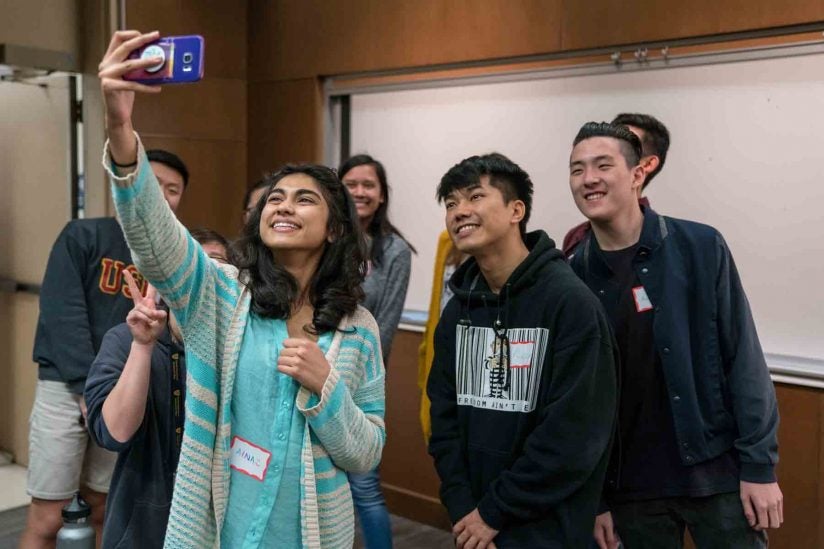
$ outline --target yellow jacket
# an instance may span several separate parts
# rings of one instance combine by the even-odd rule
[[[421,397],[420,418],[423,435],[427,445],[431,432],[430,409],[430,402],[426,393],[426,386],[434,355],[434,332],[440,317],[442,292],[444,281],[444,272],[447,258],[452,248],[452,243],[447,231],[443,231],[439,237],[435,259],[432,288],[427,321],[422,342],[419,348],[418,361],[418,385],[422,392]]]

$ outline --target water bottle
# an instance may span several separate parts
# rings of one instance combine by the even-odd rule
[[[89,521],[91,510],[84,500],[76,493],[71,502],[63,508],[62,515],[64,524],[57,534],[56,549],[95,549],[96,545],[96,537],[95,530]]]

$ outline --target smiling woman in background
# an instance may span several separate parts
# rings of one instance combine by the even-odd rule
[[[384,166],[369,155],[363,154],[351,157],[340,166],[338,173],[354,200],[361,227],[367,235],[369,246],[368,272],[363,284],[365,296],[363,306],[374,315],[380,330],[380,338],[384,363],[387,364],[393,338],[401,317],[409,281],[411,266],[411,254],[414,250],[389,220],[389,187]],[[375,469],[367,474],[349,474],[354,501],[364,534],[364,539],[367,549],[384,549],[392,546],[391,527],[388,513],[381,489],[378,471]]]

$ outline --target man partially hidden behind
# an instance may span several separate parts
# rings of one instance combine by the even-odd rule
[[[602,302],[613,325],[621,357],[621,388],[618,437],[607,478],[606,499],[609,511],[598,515],[594,535],[601,548],[617,547],[613,523],[626,549],[681,547],[686,527],[699,548],[739,548],[766,547],[765,528],[778,528],[783,520],[782,495],[776,480],[778,411],[773,387],[756,332],[751,312],[729,249],[719,231],[706,225],[662,216],[638,204],[638,192],[645,178],[641,142],[626,126],[592,122],[583,126],[574,140],[570,161],[570,186],[576,205],[590,221],[593,229],[581,243],[571,261],[571,266]]]
[[[107,330],[124,321],[132,306],[131,295],[123,278],[124,271],[129,270],[141,284],[145,283],[132,263],[130,252],[121,229],[115,218],[73,220],[62,230],[51,251],[40,294],[40,313],[32,358],[39,366],[39,375],[30,423],[29,448],[30,457],[27,490],[32,499],[20,545],[24,549],[54,546],[56,534],[62,525],[62,509],[78,489],[92,508],[91,518],[100,539],[106,497],[117,455],[101,448],[91,441],[85,426],[86,409],[83,392],[89,370]],[[163,150],[151,150],[147,154],[167,202],[173,212],[177,209],[188,180],[188,169],[176,155]]]
[[[665,125],[653,116],[647,114],[633,113],[621,113],[613,119],[612,124],[624,125],[640,139],[642,146],[642,156],[639,163],[644,173],[644,179],[638,191],[638,202],[645,207],[650,207],[650,202],[646,196],[642,196],[647,187],[660,172],[664,166],[670,144],[670,134]],[[568,231],[563,241],[562,250],[567,258],[571,257],[579,243],[586,238],[591,229],[590,221],[585,221]]]
[[[585,547],[589,541],[605,475],[616,407],[616,354],[607,319],[596,298],[575,276],[544,231],[525,232],[532,204],[532,183],[527,173],[503,155],[491,154],[467,158],[445,173],[436,194],[446,208],[446,228],[458,251],[471,255],[452,276],[450,286],[454,293],[437,326],[434,339],[435,354],[427,388],[431,404],[432,433],[429,446],[441,482],[440,495],[454,525],[457,546],[471,548],[495,547],[542,548]]]
[[[127,271],[126,277],[134,305],[125,322],[109,330],[90,369],[84,393],[88,408],[88,425],[93,442],[118,454],[107,500],[102,545],[103,549],[132,547],[143,549],[163,547],[183,431],[185,390],[185,351],[180,328],[166,306],[158,304],[156,291],[148,284],[144,293]],[[192,230],[191,234],[209,256],[219,263],[226,263],[228,242],[217,232],[202,228]]]

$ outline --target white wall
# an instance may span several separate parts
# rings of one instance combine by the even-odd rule
[[[427,309],[436,239],[443,226],[443,212],[433,198],[439,178],[454,164],[469,155],[497,151],[507,155],[531,174],[536,189],[531,228],[544,228],[557,241],[582,218],[573,203],[568,188],[568,157],[573,137],[583,122],[608,120],[621,111],[647,112],[660,118],[671,130],[672,144],[665,168],[647,192],[657,212],[715,225],[727,238],[747,290],[766,352],[824,359],[824,257],[824,157],[821,145],[824,122],[824,55],[809,56],[604,75],[356,95],[352,99],[352,153],[366,151],[385,163],[393,190],[390,217],[420,251],[414,259],[407,309]]]

